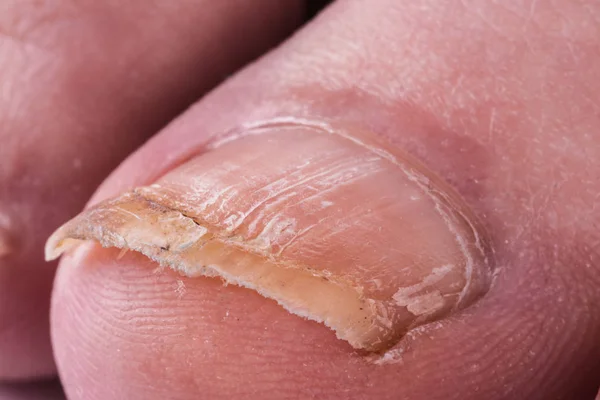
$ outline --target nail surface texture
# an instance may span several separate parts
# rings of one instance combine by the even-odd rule
[[[382,351],[394,345],[411,328],[442,318],[472,303],[487,291],[491,277],[491,263],[485,235],[466,205],[453,189],[420,163],[373,135],[338,127],[283,121],[250,128],[237,135],[214,143],[209,151],[172,170],[152,185],[140,187],[94,206],[59,228],[47,242],[46,257],[51,260],[83,240],[96,240],[104,246],[135,250],[190,277],[204,276],[221,278],[227,282],[249,288],[275,301],[294,314],[323,323],[355,348],[370,351]]]

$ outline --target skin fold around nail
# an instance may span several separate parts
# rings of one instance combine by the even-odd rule
[[[292,313],[323,323],[356,349],[379,352],[391,348],[408,330],[425,323],[443,318],[471,304],[489,289],[492,263],[485,233],[460,197],[426,167],[372,135],[343,127],[283,120],[244,129],[241,133],[215,143],[209,151],[174,169],[150,186],[140,187],[94,206],[59,228],[47,242],[46,257],[51,260],[84,240],[96,240],[104,246],[135,250],[187,276],[219,277],[227,282],[249,288],[275,301]]]

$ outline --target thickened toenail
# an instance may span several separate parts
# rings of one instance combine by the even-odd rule
[[[218,276],[228,282],[252,289],[277,302],[292,313],[324,323],[355,348],[377,351],[388,349],[411,328],[446,316],[470,304],[488,289],[491,274],[484,236],[471,212],[455,191],[424,166],[373,135],[311,123],[288,123],[275,121],[215,144],[212,150],[175,169],[150,186],[138,188],[91,208],[64,225],[49,239],[46,250],[48,259],[56,258],[69,247],[82,240],[97,240],[103,245],[135,250],[188,276]]]

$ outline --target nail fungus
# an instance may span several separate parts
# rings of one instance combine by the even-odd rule
[[[445,317],[471,304],[488,290],[491,274],[486,241],[473,215],[455,192],[424,166],[373,135],[311,123],[280,121],[250,128],[238,135],[215,143],[210,150],[168,173],[150,186],[140,187],[88,209],[58,229],[46,244],[46,256],[50,261],[83,240],[96,240],[104,246],[137,251],[189,277],[219,277],[229,283],[246,287],[274,300],[291,313],[323,323],[355,348],[375,352],[391,348],[409,329]]]

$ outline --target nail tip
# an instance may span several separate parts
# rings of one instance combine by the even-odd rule
[[[60,227],[59,230],[55,231],[46,241],[44,249],[44,253],[45,261],[49,262],[59,258],[62,253],[59,247],[60,241],[61,240],[59,236],[60,234]]]

